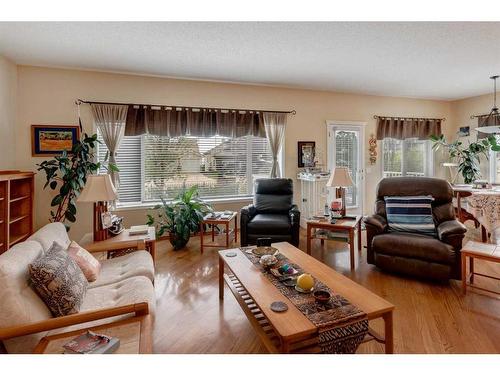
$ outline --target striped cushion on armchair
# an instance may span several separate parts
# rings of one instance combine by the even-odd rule
[[[418,233],[432,236],[436,236],[436,229],[432,213],[432,208],[431,204],[434,199],[432,196],[386,196],[385,199],[387,219],[389,227],[389,231],[398,232]]]

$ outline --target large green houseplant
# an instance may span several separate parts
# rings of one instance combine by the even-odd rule
[[[45,172],[46,181],[44,189],[48,187],[57,192],[51,202],[51,207],[55,207],[50,213],[50,222],[62,222],[69,231],[69,223],[74,223],[76,220],[77,209],[76,200],[85,185],[88,175],[96,173],[102,165],[98,162],[95,162],[95,149],[98,143],[97,134],[91,135],[84,134],[81,140],[77,140],[69,152],[66,151],[50,160],[46,160],[39,164],[37,170]],[[118,171],[118,167],[108,162],[107,170]]]
[[[158,238],[167,233],[169,234],[169,239],[175,251],[186,246],[190,238],[191,234],[199,230],[201,221],[206,214],[212,211],[212,207],[207,203],[200,199],[198,193],[198,187],[195,185],[188,189],[184,188],[171,202],[161,198],[162,204],[154,207],[154,213],[147,215],[148,219],[147,224],[156,228]]]
[[[459,140],[455,140],[454,142],[448,143],[443,135],[437,136],[434,135],[429,138],[434,142],[433,149],[436,150],[443,148],[447,150],[450,158],[458,163],[458,172],[462,174],[463,178],[465,184],[470,184],[474,181],[481,178],[480,165],[481,155],[488,159],[490,150],[497,152],[500,151],[500,147],[497,143],[496,137],[492,135],[485,139],[474,142],[470,142],[465,145]]]

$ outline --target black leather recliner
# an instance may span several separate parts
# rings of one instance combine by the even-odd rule
[[[291,179],[277,178],[275,179],[256,179],[255,184],[254,203],[242,208],[240,214],[241,246],[246,246],[256,244],[258,238],[266,237],[271,238],[272,242],[279,242],[286,241],[295,246],[299,245],[300,212],[297,206],[292,203],[293,199],[293,183]]]

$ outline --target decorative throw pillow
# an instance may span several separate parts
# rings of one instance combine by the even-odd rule
[[[83,273],[76,263],[60,245],[54,242],[50,249],[41,257],[37,259],[29,265],[29,272],[31,282],[36,291],[55,317],[77,313],[79,310],[88,286],[88,283]]]
[[[401,232],[419,233],[427,235],[436,236],[436,229],[432,212],[432,201],[435,199],[431,196],[385,196],[385,202],[387,219],[390,231]]]
[[[96,280],[101,269],[101,265],[99,261],[90,253],[86,249],[82,248],[79,244],[72,240],[67,250],[69,255],[76,263],[80,268],[85,276],[88,282],[92,282]]]

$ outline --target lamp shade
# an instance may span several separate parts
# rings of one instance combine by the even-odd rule
[[[117,193],[115,188],[111,180],[110,175],[106,174],[99,175],[92,175],[88,176],[85,186],[78,198],[78,202],[103,202],[112,201],[117,199]]]
[[[326,185],[328,187],[347,187],[354,186],[354,184],[349,172],[347,168],[345,167],[336,167],[330,177]]]
[[[476,130],[478,132],[488,134],[500,134],[500,126],[496,125],[492,125],[490,126],[478,127],[473,130]]]

